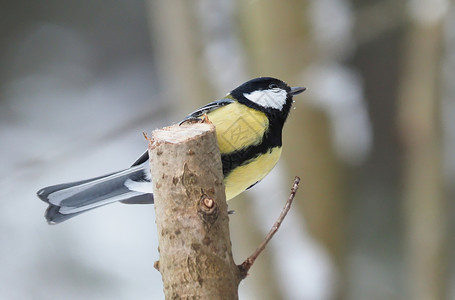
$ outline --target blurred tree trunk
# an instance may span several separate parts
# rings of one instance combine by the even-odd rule
[[[443,187],[441,159],[441,143],[439,86],[442,39],[442,19],[428,22],[414,18],[408,26],[406,39],[404,45],[404,64],[402,72],[402,82],[399,98],[400,111],[399,120],[406,161],[404,173],[404,205],[407,237],[406,254],[407,264],[406,277],[408,281],[410,292],[408,299],[445,299],[446,283],[446,242],[447,238],[446,225],[447,218]]]
[[[372,130],[373,142],[370,152],[365,162],[353,173],[355,182],[351,203],[350,232],[352,238],[349,247],[354,250],[354,259],[350,261],[351,272],[349,291],[350,295],[357,295],[358,299],[367,299],[371,295],[376,295],[378,299],[399,299],[403,290],[401,274],[403,257],[402,242],[402,223],[400,184],[403,161],[396,121],[399,81],[399,67],[402,41],[404,36],[403,19],[406,2],[373,0],[368,1],[350,0],[355,5],[356,21],[354,32],[357,45],[355,53],[350,62],[361,76],[363,83],[364,99],[367,103]]]
[[[149,16],[154,43],[153,46],[155,59],[158,63],[159,77],[164,78],[160,85],[165,92],[164,95],[172,104],[173,109],[179,112],[180,117],[184,116],[198,107],[211,101],[218,99],[225,94],[215,95],[206,74],[208,74],[203,55],[204,43],[203,31],[198,17],[204,16],[204,14],[197,14],[197,10],[201,9],[200,5],[208,5],[198,1],[153,1],[149,0]],[[262,240],[263,236],[259,230],[254,230],[257,226],[250,210],[250,205],[241,201],[248,200],[243,196],[238,196],[234,201],[234,209],[240,211],[231,217],[231,237],[233,244],[234,257],[238,262],[250,255]],[[267,258],[270,252],[265,251],[250,271],[240,291],[247,286],[246,293],[260,299],[283,299],[277,283],[272,265],[272,260]],[[239,74],[240,78],[244,78],[244,74]]]
[[[206,73],[201,60],[201,52],[203,47],[201,33],[195,13],[196,8],[193,1],[153,1],[148,1],[150,26],[152,35],[154,55],[161,81],[160,86],[166,98],[171,102],[176,110],[184,116],[213,97],[213,90],[205,75]]]
[[[328,251],[341,274],[340,278],[345,278],[345,230],[346,218],[343,206],[344,188],[340,173],[340,166],[333,150],[330,138],[329,120],[324,113],[308,106],[304,106],[296,100],[296,110],[291,111],[291,116],[284,131],[283,144],[283,154],[287,162],[287,166],[290,172],[287,176],[291,178],[295,175],[302,176],[302,197],[305,201],[296,203],[305,219],[311,233]],[[306,18],[306,2],[294,0],[292,1],[261,1],[251,2],[246,5],[240,5],[240,21],[244,42],[247,47],[249,66],[255,76],[271,76],[286,80],[289,84],[304,85],[301,81],[301,75],[305,65],[317,59],[316,52],[312,45]],[[311,87],[304,97],[311,97]],[[335,298],[342,298],[340,291]],[[343,282],[337,286],[343,286]]]

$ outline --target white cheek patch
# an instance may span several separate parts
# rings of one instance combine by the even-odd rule
[[[273,89],[271,90],[262,90],[254,91],[250,93],[244,93],[243,96],[253,102],[263,107],[268,108],[272,108],[276,109],[281,110],[285,103],[286,103],[287,93],[285,90],[279,89]]]

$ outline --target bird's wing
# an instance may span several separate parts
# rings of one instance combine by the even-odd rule
[[[223,99],[212,102],[198,109],[190,114],[178,124],[181,124],[189,120],[196,119],[197,119],[210,112],[226,105],[233,103],[234,99],[224,98]],[[131,168],[135,166],[140,165],[145,162],[149,159],[148,151],[146,151],[132,164]]]
[[[148,161],[149,158],[148,151],[147,149],[132,165],[131,167],[133,167],[139,165],[140,165],[145,162]]]
[[[227,98],[223,98],[223,99],[212,102],[202,107],[188,115],[185,119],[180,122],[179,124],[181,124],[189,120],[196,119],[197,119],[210,112],[226,105],[233,103],[235,100]]]

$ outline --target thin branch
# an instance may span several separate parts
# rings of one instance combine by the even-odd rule
[[[300,178],[296,176],[292,187],[291,192],[285,205],[280,215],[265,238],[252,255],[251,255],[240,265],[238,267],[243,279],[247,276],[249,270],[255,261],[265,248],[274,235],[278,230],[287,214],[290,209],[292,203],[298,189],[300,181]]]

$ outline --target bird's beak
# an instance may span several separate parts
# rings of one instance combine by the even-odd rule
[[[288,93],[292,96],[297,95],[305,91],[306,89],[306,88],[299,86],[294,86],[296,87],[291,87],[291,91]]]
[[[291,91],[288,93],[293,96],[294,95],[300,94],[301,93],[305,91],[307,89],[304,87],[291,87]]]

